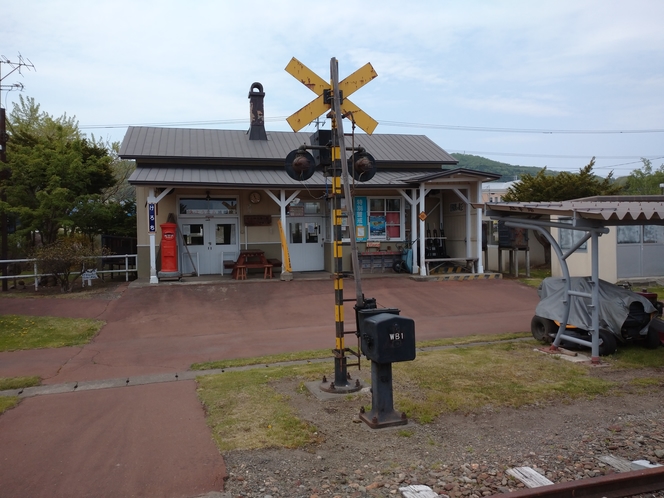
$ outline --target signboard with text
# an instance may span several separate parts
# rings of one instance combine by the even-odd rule
[[[367,223],[367,197],[355,197],[355,209],[354,209],[356,229],[356,241],[366,241],[368,236]]]
[[[155,204],[153,203],[149,203],[148,206],[148,222],[149,232],[153,234],[156,230],[156,221]]]

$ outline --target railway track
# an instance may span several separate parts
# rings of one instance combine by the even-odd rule
[[[658,496],[664,496],[664,466],[656,468],[617,473],[608,475],[525,489],[503,494],[497,494],[492,496],[507,498],[607,498],[623,498],[646,494]]]

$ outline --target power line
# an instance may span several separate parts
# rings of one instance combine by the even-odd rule
[[[81,125],[80,129],[101,129],[124,128],[132,126],[155,126],[164,127],[187,126],[204,126],[211,125],[240,124],[248,122],[246,118],[240,119],[215,120],[203,121],[192,121],[170,122],[140,123],[110,124],[107,125],[103,124]],[[275,117],[273,118],[264,118],[264,121],[269,122],[273,122],[285,120],[285,117]]]
[[[645,158],[647,159],[654,160],[659,159],[663,157],[635,155],[627,156],[593,156],[592,154],[586,155],[572,155],[550,154],[538,154],[526,153],[504,152],[474,151],[451,149],[445,149],[452,153],[473,154],[500,156],[529,157],[561,159],[589,159],[593,157],[597,159],[620,160],[625,160]]]
[[[440,129],[475,132],[519,133],[536,134],[631,134],[664,133],[664,129],[607,130],[591,130],[540,129],[524,128],[509,128],[487,127],[418,123],[414,123],[391,121],[378,121],[381,125],[389,127]],[[162,126],[166,127],[175,126],[201,126],[246,123],[246,118],[239,119],[216,120],[198,121],[164,122],[133,124],[102,124],[82,125],[80,129],[122,128],[133,126]],[[267,122],[276,122],[285,120],[287,116],[277,116],[263,119]]]
[[[510,128],[488,127],[467,126],[438,124],[413,123],[389,121],[380,121],[380,125],[418,128],[441,129],[451,130],[481,132],[519,133],[538,134],[633,134],[656,133],[664,133],[664,129],[648,129],[626,130],[575,130],[553,129]]]
[[[604,169],[613,168],[617,167],[630,165],[637,164],[641,163],[642,161],[638,160],[640,161],[636,161],[630,162],[604,166],[596,166],[595,169]],[[664,155],[660,157],[646,157],[643,159],[645,159],[653,160],[664,159]]]
[[[533,133],[552,134],[628,134],[659,133],[664,132],[664,129],[624,130],[555,130],[533,129],[474,127],[467,126],[424,124],[389,121],[380,121],[380,125],[416,128],[447,129],[453,130],[477,132]],[[155,126],[164,127],[221,125],[242,124],[247,122],[246,118],[233,119],[200,121],[159,122],[135,124],[85,125],[80,126],[81,129],[100,129],[123,128],[131,126]],[[558,159],[589,159],[594,155],[535,154],[529,153],[480,151],[446,149],[450,152],[494,156],[505,156],[531,158]],[[604,169],[635,164],[639,163],[642,158],[656,160],[664,158],[664,156],[646,156],[633,155],[629,156],[594,156],[598,160],[631,160],[636,159],[636,161],[607,166],[599,166],[595,169]],[[277,122],[286,120],[286,116],[277,116],[263,119],[267,122]]]

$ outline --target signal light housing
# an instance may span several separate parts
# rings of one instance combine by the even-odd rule
[[[317,166],[314,158],[303,146],[290,152],[285,159],[285,166],[288,176],[293,179],[299,181],[304,181],[310,178],[314,173]]]
[[[374,157],[362,148],[348,159],[348,167],[354,179],[359,182],[365,182],[372,179],[376,172],[376,163]]]

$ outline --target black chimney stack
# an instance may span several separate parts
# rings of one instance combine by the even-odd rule
[[[264,125],[264,95],[262,83],[254,82],[251,86],[248,97],[250,100],[250,119],[249,140],[267,140],[267,136]]]

